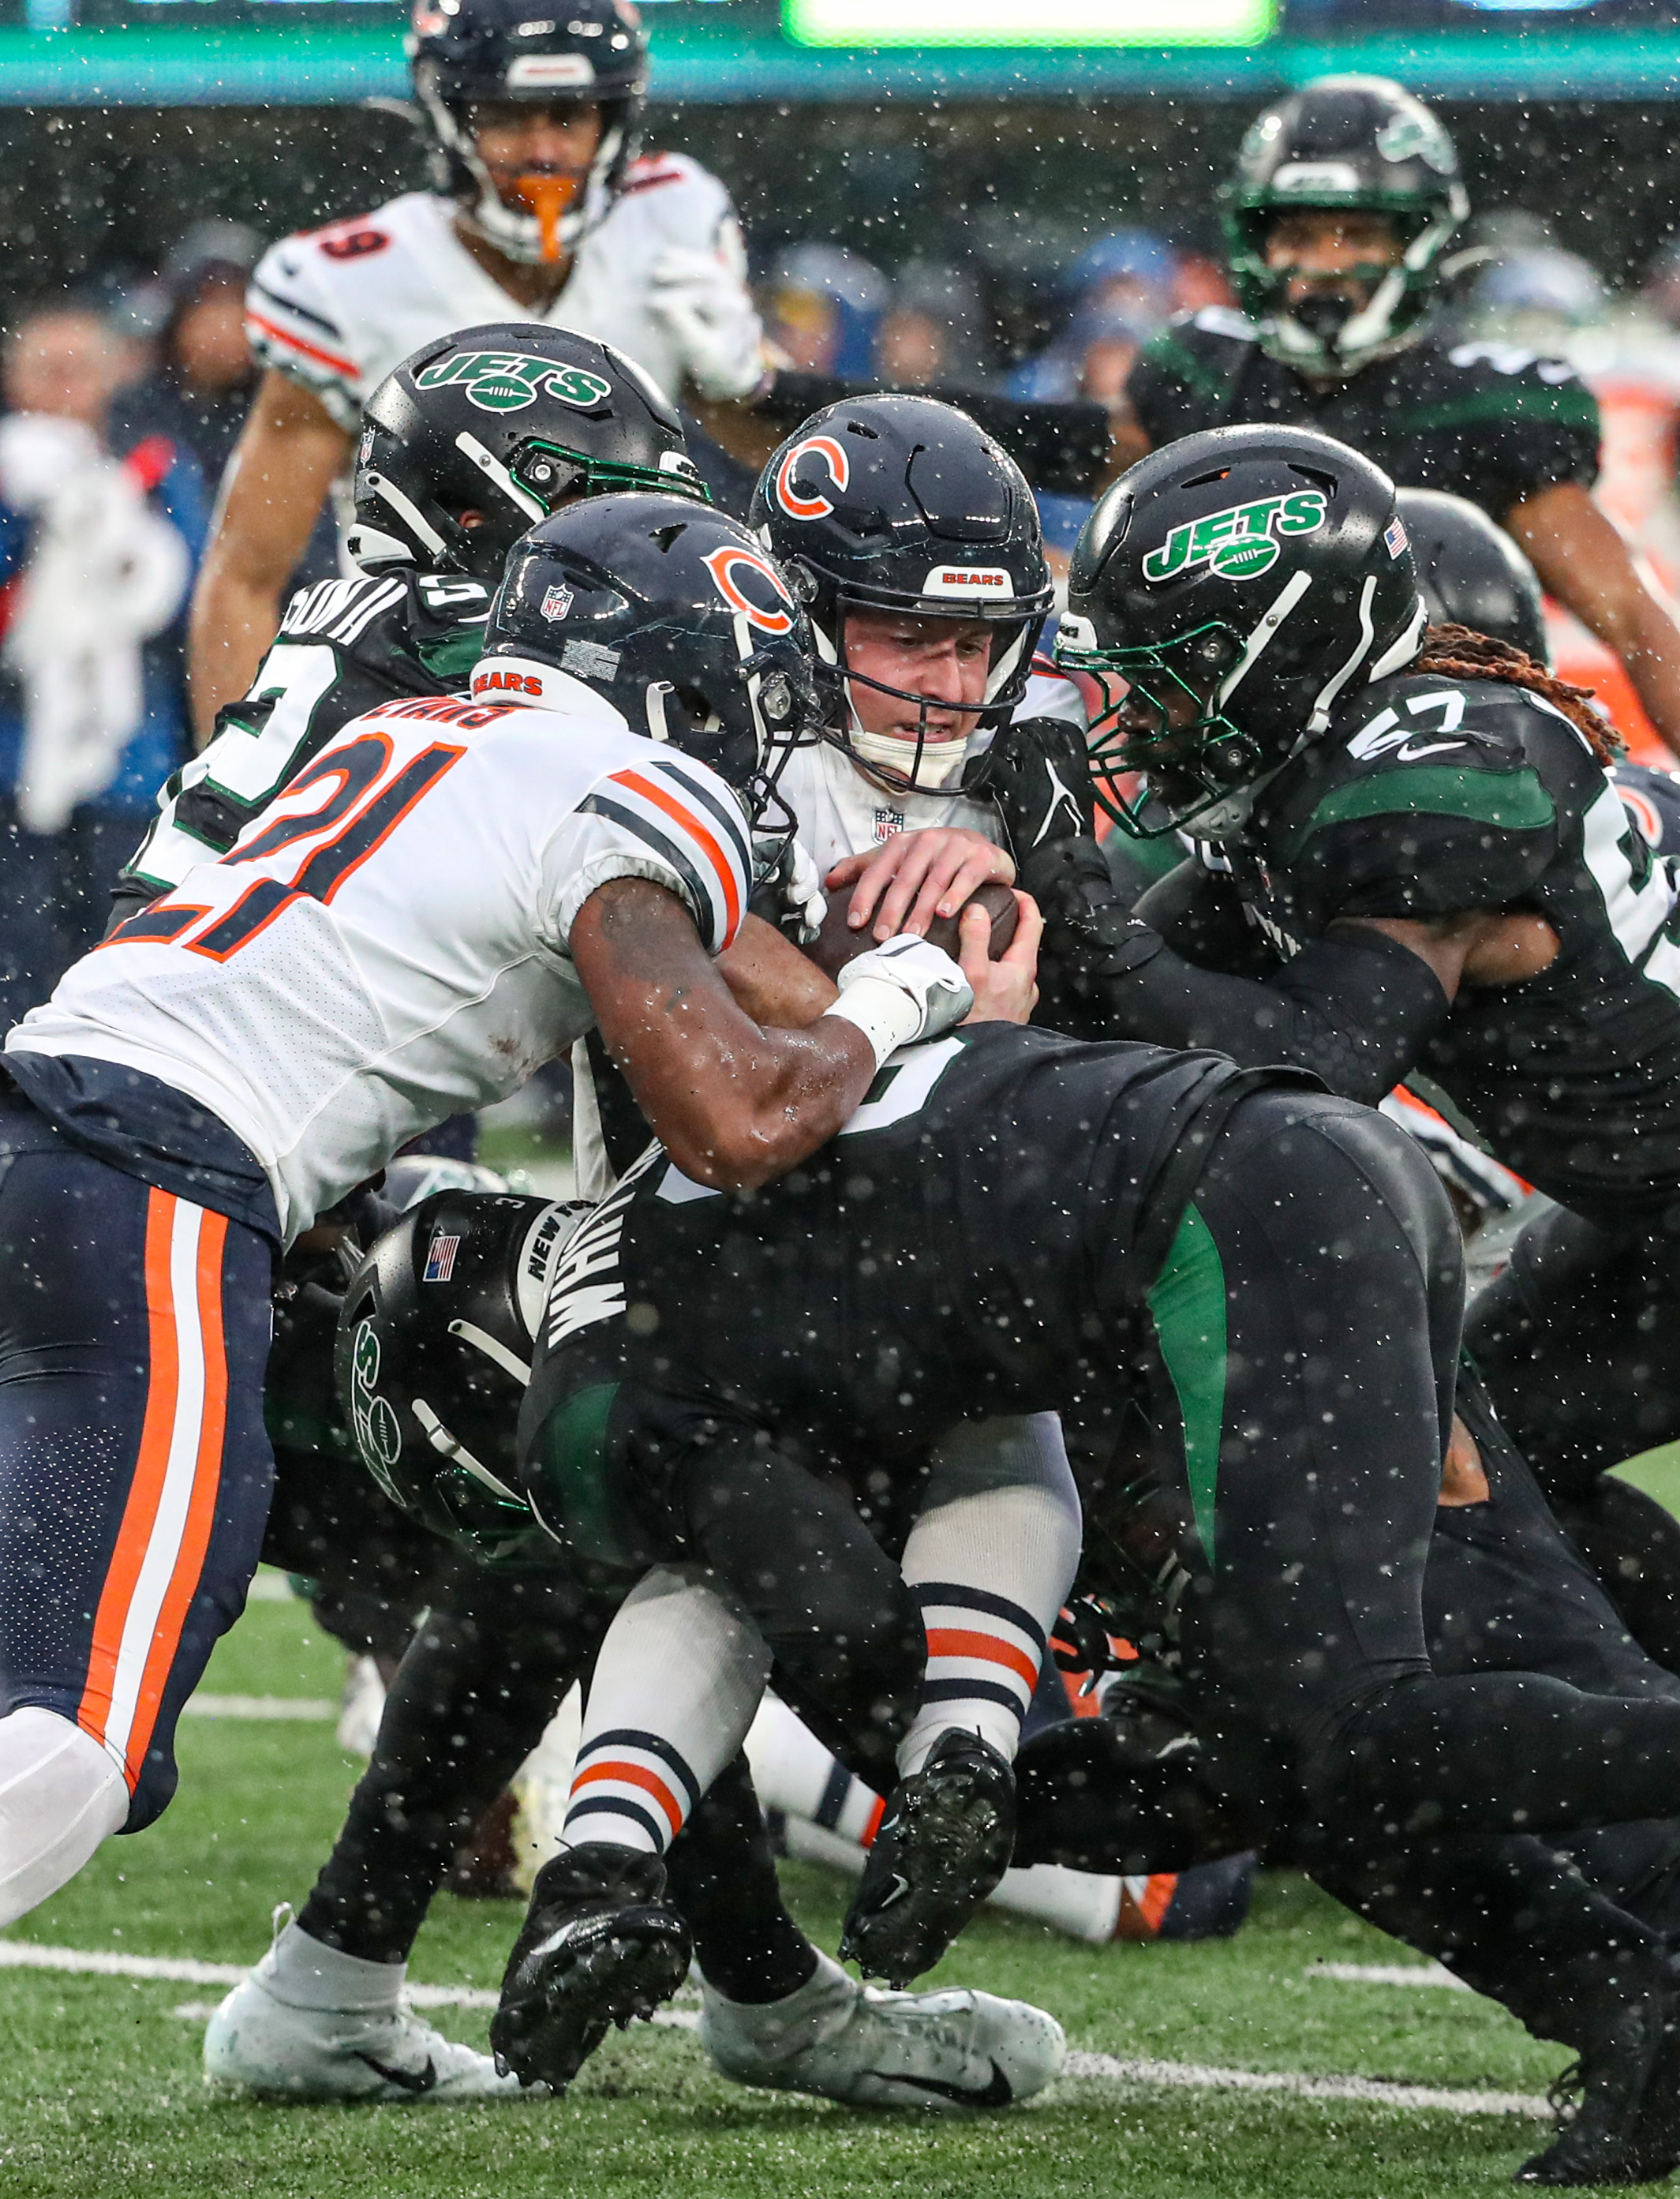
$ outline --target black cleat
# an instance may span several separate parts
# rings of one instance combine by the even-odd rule
[[[1642,2184],[1663,2180],[1680,2160],[1680,2083],[1677,2083],[1677,2049],[1671,1996],[1657,1992],[1626,2006],[1604,2027],[1603,2035],[1560,2076],[1550,2094],[1560,2130],[1552,2144],[1525,2163],[1514,2178],[1517,2184],[1555,2188]]]
[[[1661,1998],[1661,2039],[1642,2097],[1632,2140],[1636,2182],[1662,2181],[1680,2165],[1680,1989],[1671,1989]]]
[[[1016,1823],[1013,1770],[998,1752],[977,1735],[954,1730],[942,1736],[920,1772],[898,1785],[878,1833],[846,1923],[839,1952],[841,1961],[856,1961],[866,1977],[881,1977],[900,1990],[937,1963],[1004,1874],[1012,1853]]]
[[[660,1858],[612,1844],[593,1841],[568,1849],[546,1864],[536,1880],[527,1917],[511,1954],[490,2038],[498,2070],[562,2091],[614,2023],[625,2029],[634,2017],[646,2019],[683,1984],[693,1951],[686,1924],[663,1900],[666,1873]]]

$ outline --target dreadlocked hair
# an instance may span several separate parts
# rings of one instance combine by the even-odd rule
[[[1556,677],[1514,645],[1452,621],[1427,628],[1421,653],[1406,669],[1410,673],[1458,679],[1497,680],[1523,687],[1551,705],[1578,730],[1597,760],[1607,766],[1621,757],[1625,746],[1609,723],[1593,705],[1590,691]]]

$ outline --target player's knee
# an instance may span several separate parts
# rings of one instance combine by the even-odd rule
[[[0,1719],[0,1926],[23,1916],[76,1875],[104,1840],[122,1824],[129,1810],[129,1792],[119,1771],[102,1747],[67,1718],[43,1706],[26,1706]]]

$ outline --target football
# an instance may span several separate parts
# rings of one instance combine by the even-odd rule
[[[870,926],[852,930],[846,921],[850,895],[845,893],[831,896],[817,942],[805,951],[830,977],[877,943]],[[984,884],[964,906],[979,905],[987,910],[992,922],[988,953],[992,960],[999,960],[1014,939],[1019,919],[1018,905],[1012,890],[997,882]],[[955,957],[958,951],[961,911],[954,917],[935,919],[927,935],[931,942]]]

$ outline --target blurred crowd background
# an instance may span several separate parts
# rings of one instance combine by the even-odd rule
[[[272,236],[382,201],[421,174],[408,125],[382,108],[311,110],[122,110],[0,115],[0,216],[11,247],[0,274],[0,895],[15,915],[0,931],[0,1028],[103,931],[106,882],[140,837],[157,785],[188,754],[183,650],[186,610],[216,491],[255,383],[241,324],[246,275]],[[648,142],[694,153],[729,182],[741,208],[766,326],[794,365],[913,388],[939,383],[1043,399],[1119,397],[1136,352],[1172,314],[1230,305],[1215,201],[1250,105],[1159,102],[965,108],[654,109]],[[1447,309],[1456,338],[1561,354],[1589,376],[1606,408],[1606,505],[1670,580],[1680,573],[1680,525],[1673,493],[1680,379],[1680,283],[1668,109],[1446,107],[1479,210],[1447,268]],[[1043,499],[1048,536],[1065,557],[1087,509],[1073,499]],[[297,575],[299,583],[336,569],[325,522]]]

